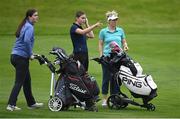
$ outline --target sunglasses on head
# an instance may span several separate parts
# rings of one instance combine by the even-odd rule
[[[113,21],[117,21],[119,19],[112,19],[114,20],[110,20]]]

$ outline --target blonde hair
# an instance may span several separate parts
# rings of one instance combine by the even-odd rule
[[[112,11],[107,11],[105,15],[106,15],[106,19],[107,18],[111,16],[113,16],[113,15],[118,17],[118,13],[114,10]]]

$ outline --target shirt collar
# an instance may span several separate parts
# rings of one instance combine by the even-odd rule
[[[75,25],[82,29],[82,26],[79,25],[75,23],[72,24]]]
[[[26,20],[26,22],[31,23],[29,24],[34,25],[33,22],[29,21],[31,20]]]
[[[112,33],[111,31],[110,31],[108,27],[107,26],[106,31]],[[119,32],[118,31],[117,27],[116,27],[114,32],[113,33],[115,32]]]

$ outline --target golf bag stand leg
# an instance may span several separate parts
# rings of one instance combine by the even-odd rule
[[[51,79],[50,92],[50,98],[54,97],[53,96],[53,93],[55,89],[54,90],[55,86],[55,82],[56,84],[55,77],[55,73],[51,73]]]

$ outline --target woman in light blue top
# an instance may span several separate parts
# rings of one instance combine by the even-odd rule
[[[15,35],[16,35],[16,40],[14,46],[12,50],[11,57],[11,63],[14,67],[16,72],[15,73],[15,82],[10,95],[7,108],[5,108],[9,111],[20,110],[22,109],[16,106],[17,98],[22,87],[23,87],[23,91],[27,102],[28,107],[31,109],[38,108],[43,106],[43,103],[37,103],[34,98],[32,94],[31,85],[31,78],[29,68],[29,59],[32,58],[33,54],[32,51],[34,44],[34,23],[36,23],[38,19],[38,13],[36,9],[31,9],[27,10],[25,18],[23,20],[18,27],[18,28]]]
[[[113,41],[114,41],[122,48],[126,51],[128,50],[128,47],[125,38],[125,34],[122,28],[118,27],[117,28],[118,14],[117,12],[113,10],[114,11],[108,11],[106,14],[108,25],[107,27],[102,29],[99,34],[99,48],[100,58],[103,54],[105,56],[109,56],[110,50],[109,44]],[[102,93],[103,97],[102,106],[107,106],[107,97],[109,86],[109,81],[110,83],[110,94],[115,94],[119,93],[119,87],[115,81],[113,80],[112,75],[107,68],[102,65],[103,76],[102,85]]]

